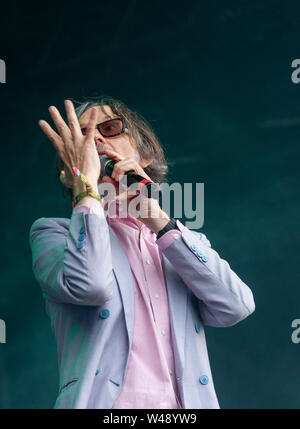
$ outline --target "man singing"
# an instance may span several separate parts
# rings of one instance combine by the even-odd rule
[[[167,171],[164,154],[157,138],[147,121],[120,101],[108,97],[83,103],[75,109],[71,100],[65,100],[67,124],[53,105],[49,109],[56,131],[43,119],[38,123],[57,151],[57,173],[73,201],[72,218],[40,218],[33,223],[30,232],[33,273],[41,288],[57,344],[59,372],[59,389],[54,408],[106,409],[119,408],[138,409],[189,409],[220,408],[214,387],[206,344],[204,326],[225,327],[235,325],[255,311],[255,305],[252,293],[249,288],[211,246],[210,242],[204,234],[189,229],[162,210],[157,199],[144,197],[141,213],[135,217],[129,211],[121,216],[120,195],[129,202],[139,197],[121,191],[120,178],[130,170],[158,184],[162,183]],[[103,183],[114,185],[117,197],[101,201],[95,196]],[[102,173],[99,157],[103,154],[116,161],[111,177]],[[83,176],[74,174],[74,165]],[[82,181],[83,177],[87,179],[91,188]]]

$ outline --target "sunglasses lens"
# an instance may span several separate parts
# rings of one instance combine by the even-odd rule
[[[98,125],[100,129],[103,136],[108,137],[116,135],[122,133],[123,125],[122,120],[118,118],[110,120],[104,122],[104,123]],[[88,128],[81,128],[82,134],[86,136],[87,129]]]
[[[122,131],[123,126],[122,121],[121,119],[114,119],[112,120],[104,122],[106,123],[100,124],[100,128],[103,135],[108,137],[121,133]]]

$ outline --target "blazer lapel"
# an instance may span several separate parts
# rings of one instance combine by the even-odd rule
[[[179,362],[181,369],[184,367],[184,349],[186,325],[187,307],[187,298],[188,300],[187,288],[166,257],[162,253],[167,290],[168,294],[170,321],[172,330],[174,354],[174,357],[179,356]]]
[[[112,257],[113,263],[113,268],[119,288],[123,303],[124,310],[127,329],[129,338],[130,346],[132,341],[134,324],[134,286],[132,274],[128,261],[127,257],[125,253],[119,240],[115,234],[112,228],[109,226],[111,242]]]

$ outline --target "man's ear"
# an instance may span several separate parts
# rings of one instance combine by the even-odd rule
[[[141,162],[141,167],[144,169],[150,165],[152,163],[153,159],[153,158],[149,159],[142,159]]]
[[[59,177],[59,181],[60,180],[62,184],[68,188],[72,188],[73,187],[72,185],[66,176],[64,169],[63,171],[62,169]]]

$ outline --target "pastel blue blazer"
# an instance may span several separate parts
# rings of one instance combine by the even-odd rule
[[[134,316],[134,284],[128,260],[120,242],[105,218],[98,215],[73,212],[71,218],[39,218],[31,226],[29,240],[32,252],[32,267],[35,278],[41,288],[51,325],[57,344],[59,376],[59,389],[53,408],[60,409],[111,409],[121,392],[133,338]],[[251,290],[237,275],[212,247],[205,235],[188,229],[176,221],[183,234],[162,252],[168,299],[176,376],[182,407],[186,409],[220,408],[214,386],[208,356],[204,326],[223,327],[233,326],[254,312],[255,304]]]

